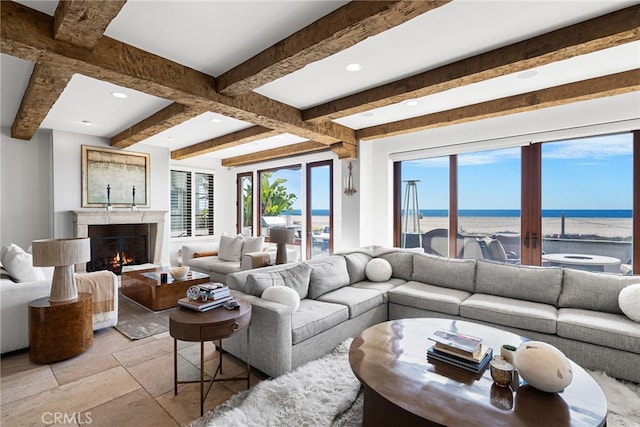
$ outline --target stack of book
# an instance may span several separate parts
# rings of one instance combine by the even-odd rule
[[[474,373],[478,373],[486,367],[491,359],[493,354],[492,348],[482,344],[482,339],[480,338],[462,334],[458,332],[439,329],[428,338],[436,343],[427,350],[427,360],[430,362],[443,362],[467,371]]]
[[[205,284],[196,285],[200,290],[201,295],[206,295],[206,299],[200,298],[195,300],[185,297],[178,300],[178,304],[183,307],[202,312],[216,308],[233,299],[233,298],[228,287],[217,283],[209,283]]]

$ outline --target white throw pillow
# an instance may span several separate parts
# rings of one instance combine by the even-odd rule
[[[223,233],[220,240],[218,254],[218,259],[224,261],[239,262],[241,261],[243,241],[243,235],[231,235]]]
[[[243,254],[257,252],[261,252],[263,249],[265,236],[252,237],[248,237],[244,236],[241,253]]]
[[[387,260],[380,258],[372,258],[367,264],[365,268],[365,272],[366,276],[370,281],[375,282],[381,282],[389,280],[392,274],[392,268],[390,264]]]
[[[299,307],[300,303],[300,298],[297,292],[293,289],[286,286],[271,286],[264,290],[262,294],[261,298],[265,300],[276,302],[289,306],[293,312],[297,311]]]
[[[3,247],[0,253],[0,261],[5,269],[13,279],[19,282],[28,282],[46,279],[43,271],[37,267],[33,267],[32,255],[26,252],[18,246],[14,244],[10,244],[10,245]]]
[[[621,310],[627,317],[636,322],[640,322],[640,283],[627,286],[620,291],[618,298],[618,303]]]

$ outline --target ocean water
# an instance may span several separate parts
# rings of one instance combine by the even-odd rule
[[[548,209],[542,209],[542,218],[559,218],[564,214],[566,218],[633,218],[633,211],[630,209],[610,210],[588,209],[583,209],[579,210],[573,209],[564,210]],[[459,211],[459,217],[520,217],[520,209],[463,209]],[[424,217],[448,217],[448,210],[444,209],[421,209],[420,211]],[[313,216],[329,216],[329,209],[316,209],[311,211]],[[292,211],[291,215],[303,215],[300,209]],[[287,216],[287,213],[282,214]]]
[[[625,210],[599,210],[595,209],[583,210],[570,209],[566,210],[542,209],[542,218],[560,218],[564,214],[565,218],[632,218],[633,213],[631,209]],[[463,209],[459,211],[459,217],[520,217],[520,209],[503,209],[499,210],[483,209]],[[448,217],[448,210],[444,209],[438,210],[421,210],[422,215],[432,217]]]

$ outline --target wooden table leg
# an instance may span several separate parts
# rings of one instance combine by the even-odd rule
[[[174,350],[173,354],[174,358],[174,395],[177,395],[178,378],[177,365],[177,339],[174,338]]]

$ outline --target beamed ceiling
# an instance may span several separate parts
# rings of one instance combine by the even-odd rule
[[[1,1],[2,126],[10,126],[12,138],[29,140],[40,127],[107,137],[113,147],[126,148],[141,143],[167,147],[176,161],[197,156],[217,158],[227,167],[327,150],[344,159],[357,158],[359,142],[450,125],[625,94],[640,90],[640,4],[627,1],[382,1],[228,2],[116,1]],[[349,63],[361,63],[362,70],[353,72],[344,70]],[[125,93],[128,99],[113,99],[111,92]]]

